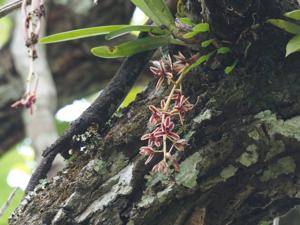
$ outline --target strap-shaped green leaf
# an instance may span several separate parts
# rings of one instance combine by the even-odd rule
[[[168,7],[165,2],[165,0],[145,0],[145,2],[149,5],[150,9],[154,11],[154,14],[158,17],[161,22],[161,25],[165,25],[166,26],[171,30],[173,30],[175,27],[175,23],[174,18]]]
[[[190,18],[186,17],[183,17],[179,18],[180,22],[189,26],[193,26],[193,23]]]
[[[131,2],[141,9],[156,25],[160,26],[164,25],[165,26],[171,31],[175,29],[176,28],[173,16],[172,15],[164,0],[131,0]]]
[[[112,39],[120,36],[133,31],[148,32],[155,34],[166,34],[169,32],[166,30],[164,30],[157,26],[145,25],[134,25],[130,26],[124,27],[106,34],[105,38],[108,40],[110,40]]]
[[[187,39],[188,39],[193,37],[200,33],[204,32],[208,32],[209,30],[209,24],[207,23],[200,23],[196,25],[192,28],[192,31],[187,33],[182,36]]]
[[[155,49],[161,46],[170,44],[185,45],[182,41],[175,39],[174,39],[169,36],[162,37],[158,37],[152,36],[154,37],[149,37],[138,39],[120,44],[120,45],[112,47],[107,46],[103,46],[97,47],[91,49],[91,52],[96,56],[104,58],[114,58],[130,56],[144,51]]]
[[[201,47],[205,48],[212,44],[214,40],[215,39],[211,39],[201,42]]]
[[[198,34],[200,32],[192,31],[191,32],[185,33],[183,36],[183,38],[188,39],[192,38]]]
[[[236,66],[238,62],[238,60],[235,60],[233,64],[229,66],[227,66],[224,70],[225,74],[229,75],[234,69]]]
[[[115,31],[129,27],[132,27],[132,25],[111,25],[109,26],[105,26],[93,27],[81,29],[73,30],[65,32],[59,33],[41,38],[39,39],[40,43],[52,43],[66,41],[77,39],[90,37],[94,36],[107,34],[111,32]]]
[[[288,42],[288,43],[286,47],[286,56],[287,56],[293,53],[298,52],[300,51],[300,34],[295,36]]]
[[[193,27],[193,31],[196,31],[200,33],[201,32],[208,32],[209,30],[209,24],[207,23],[200,23],[198,24]]]
[[[300,34],[300,26],[294,23],[291,23],[291,22],[280,19],[269,19],[268,22],[275,26],[284,30],[287,32],[291,33],[292,34]]]
[[[189,69],[193,69],[199,66],[210,59],[211,58],[213,54],[215,54],[216,51],[214,50],[207,54],[199,57],[196,61],[196,62],[193,63],[189,68]]]
[[[286,13],[285,14],[286,17],[296,20],[300,20],[300,9],[299,9]]]

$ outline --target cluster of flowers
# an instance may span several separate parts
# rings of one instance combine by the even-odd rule
[[[27,0],[23,0],[22,5],[22,12],[24,20],[23,23],[23,33],[25,41],[25,46],[27,47],[29,56],[29,72],[27,80],[26,90],[23,98],[12,104],[13,109],[14,108],[24,107],[29,108],[31,113],[33,112],[33,105],[36,100],[36,92],[38,81],[38,77],[34,69],[33,63],[37,56],[37,52],[36,47],[41,29],[42,18],[45,17],[45,9],[43,0],[31,0],[31,9],[29,13],[27,10]]]
[[[158,61],[153,61],[150,69],[153,74],[158,80],[156,86],[156,90],[160,88],[165,79],[169,84],[173,83],[173,87],[168,97],[161,100],[160,108],[150,104],[149,108],[151,115],[149,123],[155,126],[154,130],[152,132],[144,134],[141,138],[141,140],[148,140],[148,145],[140,148],[140,154],[147,157],[145,164],[150,162],[156,154],[163,154],[163,159],[151,169],[155,172],[167,172],[168,168],[168,161],[172,164],[175,170],[179,171],[179,165],[173,155],[173,150],[183,151],[187,144],[186,140],[181,138],[174,130],[174,122],[171,122],[173,118],[178,116],[183,125],[183,118],[185,113],[191,110],[193,106],[186,97],[182,94],[182,86],[181,82],[186,70],[195,60],[195,55],[188,59],[181,53],[173,57],[177,60],[173,63],[170,56],[163,58]],[[175,76],[178,79],[174,80]]]

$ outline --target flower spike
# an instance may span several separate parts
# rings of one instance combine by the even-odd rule
[[[180,51],[176,57],[175,55],[176,62],[173,63],[170,55],[153,62],[150,70],[158,80],[156,86],[156,90],[160,88],[163,82],[167,79],[169,84],[173,83],[173,87],[168,97],[161,100],[160,107],[152,105],[148,106],[151,113],[149,120],[149,123],[155,126],[152,132],[146,133],[140,139],[146,141],[148,145],[140,148],[140,154],[146,156],[147,156],[146,164],[150,162],[156,153],[163,153],[163,159],[152,168],[152,172],[161,172],[166,173],[168,170],[168,162],[172,165],[175,171],[179,171],[179,165],[172,152],[175,148],[179,152],[183,151],[187,144],[187,140],[180,138],[179,134],[175,130],[175,123],[172,121],[174,116],[178,115],[182,125],[183,123],[183,117],[185,113],[191,110],[193,106],[183,94],[182,91],[182,83],[181,83],[187,72],[186,68],[191,65],[196,58],[196,56],[186,59],[184,55]],[[179,76],[175,82],[172,75],[177,73]],[[155,148],[162,148],[158,150],[152,149]]]

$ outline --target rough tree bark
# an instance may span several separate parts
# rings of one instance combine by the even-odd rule
[[[210,23],[213,37],[231,42],[233,55],[215,58],[189,75],[184,84],[184,92],[193,101],[199,100],[194,109],[186,119],[184,127],[178,131],[189,140],[189,148],[177,156],[181,163],[179,173],[159,174],[148,174],[152,164],[145,166],[144,161],[138,154],[138,148],[143,144],[139,138],[145,131],[149,113],[146,105],[159,103],[161,96],[168,92],[167,87],[159,93],[154,93],[154,83],[150,84],[145,92],[139,95],[136,101],[119,115],[112,118],[106,127],[91,126],[84,134],[75,137],[83,151],[74,151],[74,155],[69,159],[69,165],[67,169],[49,181],[44,180],[35,190],[27,195],[10,220],[10,224],[68,224],[155,225],[187,224],[224,225],[257,225],[263,221],[270,221],[276,216],[282,214],[295,205],[300,203],[300,163],[300,98],[300,78],[299,53],[284,59],[285,45],[289,37],[283,32],[265,23],[267,18],[279,18],[284,12],[300,7],[296,1],[256,0],[239,1],[234,0],[185,1],[187,10],[196,19],[201,19],[200,11],[204,19]],[[225,76],[223,72],[224,65],[238,58],[240,63],[231,75]]]
[[[61,44],[47,46],[48,61],[57,88],[58,96],[58,108],[77,98],[88,95],[100,90],[114,74],[120,62],[119,60],[102,60],[91,55],[89,49],[102,43],[103,39],[99,38],[91,38],[84,42],[75,41],[67,45]],[[101,6],[94,7],[92,1],[65,1],[57,0],[55,1],[48,1],[47,14],[47,33],[50,34],[83,27],[98,26],[106,24],[125,24],[130,21],[134,8],[128,1],[116,0],[105,0],[101,1]],[[0,109],[1,113],[0,118],[1,127],[0,134],[0,156],[8,150],[12,146],[24,138],[24,128],[21,111],[9,108],[11,104],[20,98],[23,93],[23,88],[22,79],[16,68],[16,63],[13,59],[9,43],[0,50],[0,91],[1,95],[0,102]]]

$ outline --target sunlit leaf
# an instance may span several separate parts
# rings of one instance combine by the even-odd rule
[[[196,31],[200,33],[201,32],[208,32],[209,30],[209,24],[207,23],[201,23],[197,24],[197,25],[193,27],[193,31]]]
[[[138,93],[139,93],[146,87],[143,85],[136,85],[138,86],[134,86],[127,95],[125,99],[123,101],[120,106],[120,108],[124,108],[128,106],[130,103],[134,101]]]
[[[287,32],[294,34],[300,34],[300,26],[294,23],[289,22],[281,19],[269,19],[268,22],[275,26],[284,30]]]
[[[180,22],[189,26],[192,26],[193,24],[191,20],[187,17],[181,17],[183,18],[179,18],[179,20]]]
[[[225,54],[229,52],[230,52],[230,48],[226,47],[221,47],[217,49],[217,53],[220,54]]]
[[[171,13],[164,0],[132,0],[130,1],[134,4],[144,12],[156,25],[161,26],[163,25],[167,27],[171,31],[175,29],[175,24],[174,19]]]
[[[215,54],[216,51],[215,50],[205,55],[199,57],[188,69],[189,72],[190,70],[195,68],[199,66],[210,59],[211,58],[213,54]]]
[[[124,57],[139,53],[145,51],[155,49],[161,46],[170,44],[185,45],[182,41],[169,37],[158,37],[152,36],[154,37],[148,37],[127,42],[121,44],[113,47],[105,46],[96,47],[91,50],[94,55],[99,57],[106,58],[113,58]]]
[[[286,13],[285,14],[286,17],[296,20],[300,20],[300,9],[299,9]]]
[[[157,26],[144,25],[138,26],[140,25],[132,25],[130,26],[124,27],[106,34],[105,38],[108,40],[118,37],[133,31],[148,32],[155,34],[162,34],[166,33],[166,30],[164,30]]]
[[[297,35],[293,37],[288,43],[286,47],[286,58],[289,55],[293,53],[298,52],[300,51],[300,35]]]
[[[195,67],[200,65],[205,62],[209,60],[211,56],[216,52],[214,51],[210,53],[202,56],[193,64],[193,68],[195,68]]]
[[[201,23],[197,24],[197,25],[193,27],[192,31],[187,33],[182,36],[187,39],[188,39],[193,37],[200,33],[209,31],[209,24],[207,23]]]
[[[187,33],[186,33],[182,36],[187,39],[188,39],[193,37],[197,35],[198,33],[199,32],[192,31]]]
[[[214,40],[212,39],[211,39],[201,42],[201,47],[205,48],[212,44]]]
[[[194,63],[192,68],[194,68],[200,65],[205,62],[209,59],[208,55],[204,55],[202,56]]]
[[[130,25],[112,25],[108,26],[105,26],[93,27],[81,29],[73,30],[65,32],[59,33],[41,38],[40,38],[39,42],[42,43],[52,43],[65,41],[77,39],[90,37],[94,36],[107,34],[113,31],[119,30],[128,27],[132,26]]]

